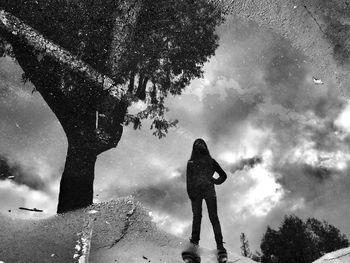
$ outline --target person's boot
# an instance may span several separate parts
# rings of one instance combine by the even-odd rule
[[[189,240],[191,241],[189,242],[195,246],[199,246],[199,241],[196,241],[191,238]]]
[[[182,251],[182,258],[185,263],[200,263],[201,261],[201,259],[199,255],[197,254],[192,253],[188,251],[184,251],[183,253]]]
[[[223,245],[224,242],[221,242],[217,244],[217,251],[218,261],[219,263],[223,263],[227,262],[227,251]]]
[[[199,253],[199,242],[194,240],[190,239],[190,246],[182,252],[182,259],[187,263],[200,263],[201,261],[201,259]]]

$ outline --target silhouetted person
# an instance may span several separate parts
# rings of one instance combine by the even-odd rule
[[[192,234],[190,239],[191,243],[198,245],[200,238],[200,231],[202,215],[202,201],[205,200],[207,205],[209,217],[212,224],[218,251],[227,252],[223,245],[223,238],[220,224],[217,212],[217,202],[215,188],[214,184],[221,184],[226,180],[227,176],[220,166],[210,155],[207,145],[203,139],[196,139],[193,145],[191,157],[187,164],[187,189],[188,195],[191,201],[193,215]],[[220,177],[216,179],[213,176],[216,171]]]

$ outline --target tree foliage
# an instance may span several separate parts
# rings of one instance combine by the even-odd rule
[[[309,230],[312,236],[316,249],[319,253],[320,257],[321,256],[326,253],[333,251],[349,246],[349,242],[345,234],[342,234],[339,229],[325,221],[321,222],[314,218],[309,218],[306,222],[307,229]]]
[[[165,136],[168,128],[176,125],[176,121],[169,121],[164,118],[167,109],[164,105],[165,97],[170,94],[179,96],[192,79],[202,76],[202,67],[214,53],[218,45],[218,37],[215,32],[216,28],[224,19],[224,15],[220,9],[208,1],[202,0],[134,0],[126,4],[120,0],[107,0],[103,1],[85,0],[71,0],[67,1],[55,0],[28,0],[24,1],[14,0],[0,5],[33,27],[46,37],[69,51],[102,73],[111,76],[116,83],[127,87],[129,103],[140,100],[147,104],[146,109],[138,114],[125,114],[125,124],[133,124],[133,128],[140,128],[142,119],[152,119],[151,128],[155,130],[154,135],[161,137]],[[75,104],[83,97],[77,85],[70,85],[69,96],[76,97]],[[65,81],[76,83],[76,78],[66,73]],[[92,98],[96,100],[102,99],[94,93]],[[92,102],[90,97],[89,103],[98,104],[98,102]]]
[[[245,234],[243,233],[242,232],[240,236],[241,246],[241,255],[245,257],[250,257],[251,255],[250,249],[249,247],[249,243],[247,239]]]
[[[135,128],[140,127],[140,120],[147,118],[155,119],[150,127],[157,130],[153,133],[159,137],[164,136],[168,128],[174,126],[177,122],[167,122],[164,118],[164,114],[167,110],[164,106],[164,99],[168,94],[179,95],[192,79],[202,76],[202,67],[214,53],[218,45],[218,37],[215,33],[215,29],[223,20],[223,14],[212,5],[204,1],[190,1],[162,0],[158,1],[144,0],[144,7],[141,11],[135,31],[135,37],[127,52],[128,61],[117,76],[119,82],[127,83],[129,93],[133,95],[134,100],[144,100],[148,106],[144,111],[132,116],[127,115],[127,123],[133,122]]]
[[[345,235],[341,234],[339,230],[325,221],[322,222],[314,218],[310,218],[305,222],[293,215],[286,217],[277,231],[268,227],[261,242],[262,260],[263,263],[310,263],[326,253],[346,247],[349,245],[348,240]]]
[[[177,121],[166,120],[165,98],[170,94],[179,96],[192,79],[202,76],[204,63],[211,57],[218,46],[216,27],[223,22],[224,15],[220,9],[206,0],[64,0],[6,0],[0,2],[1,17],[0,26],[0,36],[7,41],[0,41],[0,55],[12,53],[24,72],[23,81],[31,81],[61,123],[68,139],[68,151],[60,186],[58,212],[60,213],[90,205],[93,199],[94,166],[99,154],[117,146],[122,135],[124,124],[130,124],[136,129],[140,128],[143,119],[150,119],[154,135],[160,138],[164,137],[170,128],[176,125]],[[131,103],[141,101],[144,110],[134,112],[130,110]],[[113,96],[121,90],[120,96]],[[7,43],[11,44],[12,48],[8,49]]]
[[[253,252],[252,253],[249,246],[249,242],[245,234],[243,233],[242,232],[240,236],[241,246],[241,255],[245,257],[250,258],[255,261],[258,262],[260,262],[261,258],[261,254],[257,251]]]

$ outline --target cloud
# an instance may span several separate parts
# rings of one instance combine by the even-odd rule
[[[340,134],[340,124],[332,124],[344,108],[344,103],[334,91],[335,84],[326,81],[324,85],[314,86],[312,79],[316,70],[310,65],[301,51],[294,48],[290,42],[272,32],[253,23],[232,16],[218,31],[221,37],[220,46],[215,55],[205,67],[204,80],[194,80],[182,96],[167,98],[166,105],[170,108],[169,117],[179,119],[179,129],[170,131],[166,139],[158,142],[152,138],[145,124],[143,130],[135,132],[126,129],[118,148],[102,155],[97,165],[96,186],[101,187],[102,199],[132,192],[153,211],[154,220],[167,229],[182,229],[177,234],[187,237],[190,233],[191,211],[184,184],[184,167],[191,151],[193,140],[202,136],[207,142],[212,155],[226,171],[232,170],[224,184],[217,187],[218,207],[225,239],[229,245],[239,252],[239,233],[246,232],[253,249],[258,249],[262,235],[268,224],[275,228],[283,219],[284,215],[291,213],[304,216],[317,215],[321,219],[328,219],[337,226],[346,226],[347,211],[342,219],[335,216],[337,203],[345,210],[350,196],[345,189],[349,182],[346,173],[348,156],[346,152],[346,137]],[[203,208],[202,245],[210,247],[214,246],[211,225]],[[172,176],[174,171],[178,171],[179,176]]]
[[[302,52],[293,48],[290,42],[275,34],[254,24],[242,23],[236,18],[232,18],[221,29],[221,44],[215,56],[206,67],[203,81],[194,81],[185,95],[169,101],[170,115],[175,116],[179,107],[180,124],[190,131],[200,131],[202,137],[206,137],[212,155],[222,162],[224,168],[234,173],[234,182],[230,178],[217,191],[220,209],[225,211],[220,218],[225,230],[231,232],[234,228],[237,234],[227,238],[230,244],[238,243],[234,236],[240,237],[238,231],[249,232],[249,222],[257,227],[248,234],[253,238],[255,248],[259,240],[256,233],[261,233],[269,222],[279,223],[285,214],[292,212],[311,213],[319,208],[315,205],[341,173],[338,171],[348,166],[344,162],[344,139],[337,134],[332,122],[343,109],[344,102],[333,92],[334,84],[328,82],[316,88],[312,81],[314,68],[307,61]],[[211,231],[210,225],[204,225],[203,232]],[[271,152],[271,156],[265,159],[263,153],[267,151]],[[244,169],[249,164],[253,165],[252,169]],[[179,105],[188,103],[188,109]],[[247,163],[239,161],[247,159]],[[339,196],[330,198],[336,200]]]
[[[350,117],[350,103],[347,103],[344,108],[343,110],[337,117],[334,121],[334,125],[339,129],[344,131],[348,133],[350,133],[350,122],[348,121]]]
[[[192,220],[180,220],[176,218],[172,217],[165,213],[161,211],[159,212],[158,210],[154,210],[150,212],[150,215],[152,219],[152,221],[156,223],[159,227],[172,234],[185,237],[189,232],[189,230],[192,224]]]
[[[318,181],[322,182],[330,178],[332,173],[332,172],[329,168],[323,167],[314,167],[307,164],[304,164],[302,170],[305,174],[306,175],[311,177],[317,180]]]
[[[246,168],[249,169],[253,168],[254,167],[258,164],[262,163],[263,160],[262,157],[258,156],[253,156],[255,157],[240,160],[237,164],[233,165],[230,170],[231,173],[235,173],[236,171],[240,171]]]
[[[185,238],[189,235],[192,222],[192,214],[190,202],[186,189],[186,175],[183,168],[177,171],[176,170],[176,175],[170,178],[153,185],[141,187],[139,187],[132,192],[135,197],[142,202],[143,205],[151,211],[150,214],[153,220],[159,227],[172,234],[184,237]]]
[[[38,175],[33,167],[21,167],[18,163],[10,162],[8,158],[0,155],[0,180],[10,180],[19,185],[25,185],[34,190],[42,190],[42,191],[46,190],[47,182],[40,177]]]
[[[179,171],[178,175],[172,178],[164,180],[154,185],[143,187],[137,188],[134,192],[135,197],[143,203],[148,207],[155,211],[160,212],[164,214],[169,215],[174,219],[184,219],[188,218],[188,208],[190,203],[189,198],[186,191],[186,176],[184,171]]]
[[[25,185],[19,185],[9,180],[0,181],[0,212],[7,214],[11,216],[23,218],[28,218],[45,217],[52,216],[56,211],[56,207],[52,205],[53,201],[52,195],[44,192],[32,189]],[[44,210],[44,213],[38,213],[25,211],[17,209],[20,207],[35,208]]]
[[[350,180],[348,164],[350,157],[347,153],[349,146],[348,107],[334,91],[334,84],[326,81],[324,85],[315,86],[311,80],[315,70],[308,62],[302,52],[294,48],[291,43],[267,29],[232,16],[218,31],[221,37],[220,46],[215,55],[205,66],[204,79],[193,81],[184,94],[176,97],[169,96],[165,102],[170,109],[167,117],[179,119],[179,128],[170,130],[166,138],[158,141],[149,130],[149,122],[144,123],[142,130],[134,131],[127,127],[117,148],[101,154],[96,164],[95,201],[103,201],[125,195],[133,194],[152,210],[153,219],[165,229],[184,237],[189,236],[192,217],[190,203],[186,193],[185,168],[195,138],[202,137],[207,141],[211,153],[229,175],[224,185],[217,186],[219,216],[227,245],[239,252],[239,234],[245,232],[253,249],[257,249],[263,233],[269,223],[273,228],[280,223],[284,215],[292,212],[304,216],[312,215],[320,219],[326,219],[350,233],[350,227],[346,225],[350,214],[348,207]],[[1,84],[6,88],[6,97],[0,98],[0,145],[2,157],[0,164],[6,175],[15,173],[18,181],[0,180],[1,196],[1,208],[20,205],[55,210],[60,176],[63,168],[67,144],[63,131],[52,112],[37,93],[31,94],[32,85],[20,83],[20,71],[16,65],[7,60],[0,59]],[[210,247],[214,246],[211,225],[203,208],[202,245]]]

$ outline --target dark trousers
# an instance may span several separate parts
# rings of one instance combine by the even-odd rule
[[[192,231],[191,242],[197,244],[199,243],[200,237],[200,233],[202,214],[202,203],[203,199],[206,201],[209,217],[214,230],[215,240],[218,246],[222,246],[223,240],[219,219],[217,213],[217,201],[216,196],[215,191],[208,191],[202,194],[195,198],[192,198],[191,201],[193,216]]]

